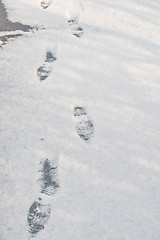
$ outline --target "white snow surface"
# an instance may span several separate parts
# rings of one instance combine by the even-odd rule
[[[41,8],[39,0],[3,0],[10,20],[45,28],[38,31],[26,33],[21,37],[10,40],[0,48],[0,78],[1,94],[0,98],[1,114],[0,119],[1,127],[0,194],[0,240],[29,240],[27,218],[29,208],[39,195],[39,165],[41,154],[57,159],[60,188],[53,197],[51,215],[45,227],[34,239],[39,240],[53,239],[62,240],[160,240],[160,97],[160,0],[87,0],[83,1],[53,0],[49,7],[45,10]],[[94,125],[94,135],[87,143],[76,134],[76,119],[73,114],[74,106],[84,106]],[[55,51],[57,60],[53,62],[52,74],[45,80],[40,83],[37,73],[37,68],[43,64],[47,49]],[[73,36],[66,20],[79,15],[79,22],[85,31],[81,39]]]

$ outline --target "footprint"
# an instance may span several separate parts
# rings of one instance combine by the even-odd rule
[[[86,141],[88,141],[93,133],[94,132],[94,128],[93,124],[90,120],[86,121],[82,120],[76,127],[77,132],[80,137],[81,138]]]
[[[41,7],[44,9],[49,8],[47,7],[51,4],[51,0],[43,0],[41,3]]]
[[[50,216],[51,211],[52,207],[53,196],[59,188],[59,184],[57,178],[57,166],[56,161],[52,160],[52,161],[47,158],[42,157],[40,164],[40,171],[41,177],[39,180],[40,184],[40,190],[41,188],[38,198],[34,201],[29,210],[28,216],[27,221],[28,219],[28,227],[29,227],[28,231],[30,235],[30,238],[32,238],[40,231],[44,229],[47,222]]]
[[[71,31],[73,35],[79,38],[81,38],[82,34],[83,36],[83,30],[81,26],[80,28],[78,21],[78,17],[75,17],[75,18],[68,20],[68,23],[70,27]]]
[[[74,116],[78,116],[87,115],[87,113],[83,107],[75,107],[74,110]]]
[[[77,133],[81,139],[82,138],[84,141],[88,141],[91,137],[92,135],[93,137],[94,130],[94,126],[92,122],[88,117],[88,115],[84,107],[80,107],[76,106],[74,109],[73,113],[76,118],[77,122],[76,129]]]
[[[49,66],[45,64],[43,64],[43,65],[39,67],[37,71],[37,75],[39,76],[40,80],[41,81],[45,80],[50,74],[52,70],[51,66]]]
[[[55,194],[59,187],[59,184],[57,178],[57,165],[56,167],[53,161],[52,162],[46,158],[47,159],[42,159],[40,165],[41,165],[40,174],[41,172],[41,177],[39,181],[40,181],[41,185],[41,193],[43,193],[50,196]]]
[[[46,56],[46,58],[44,64],[37,69],[37,74],[40,80],[41,81],[45,80],[50,74],[52,71],[52,62],[53,62],[57,60],[55,54],[54,55],[51,51],[47,51]]]
[[[28,219],[29,230],[28,230],[31,236],[34,237],[39,231],[43,230],[49,218],[51,211],[51,205],[49,204],[42,204],[38,201],[34,201],[29,210]]]
[[[51,62],[56,61],[56,57],[54,55],[51,51],[47,51],[46,55],[46,59],[45,62]]]

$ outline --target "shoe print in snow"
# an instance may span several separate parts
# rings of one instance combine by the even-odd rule
[[[88,115],[84,107],[75,107],[73,113],[76,118],[77,121],[76,128],[77,133],[81,139],[82,138],[84,141],[88,141],[90,139],[94,132],[94,126],[90,119],[89,120]]]
[[[46,56],[46,58],[42,66],[40,66],[37,70],[37,74],[40,80],[41,81],[45,80],[50,74],[52,71],[52,63],[57,60],[55,55],[50,51],[47,51]]]
[[[49,160],[46,158],[47,159],[42,159],[40,165],[41,165],[40,174],[41,172],[41,177],[39,181],[40,181],[41,185],[41,193],[45,194],[49,196],[51,196],[55,194],[59,187],[59,184],[57,178],[57,166],[55,166],[54,162]]]
[[[76,18],[68,20],[68,23],[70,27],[71,31],[73,35],[79,38],[81,38],[82,34],[83,36],[83,31],[82,27],[79,26],[78,22],[78,18]]]
[[[48,204],[44,205],[37,201],[34,201],[29,210],[28,219],[29,232],[31,237],[34,237],[39,231],[43,230],[47,222],[51,212],[51,208],[50,204]]]
[[[45,0],[41,1],[41,7],[44,9],[48,8],[51,3],[51,0],[46,1],[48,0]]]

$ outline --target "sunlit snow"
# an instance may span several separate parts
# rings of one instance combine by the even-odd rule
[[[0,199],[0,240],[48,240],[159,240],[160,234],[160,110],[160,2],[156,0],[54,0],[50,1],[32,0],[3,0],[10,21],[33,27],[32,31],[24,32],[19,29],[15,31],[0,32],[0,37],[14,36],[0,41],[0,46],[1,128],[0,182],[1,186]]]

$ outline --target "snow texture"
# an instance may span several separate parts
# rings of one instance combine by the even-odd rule
[[[29,26],[37,26],[38,31],[23,32],[19,30],[8,32],[0,32],[0,36],[22,34],[16,38],[7,38],[4,46],[0,41],[0,82],[1,86],[0,105],[1,109],[0,122],[1,143],[0,148],[0,197],[0,239],[5,240],[44,240],[48,239],[65,240],[159,240],[160,236],[160,133],[160,20],[160,0],[94,0],[54,0],[44,9],[39,0],[2,0],[7,10],[9,21]],[[83,31],[82,37],[75,37],[70,21],[74,20]],[[45,65],[51,67],[45,71],[46,77],[44,81],[37,76],[37,70]],[[85,135],[88,130],[90,138]],[[82,128],[80,122],[84,122]]]

